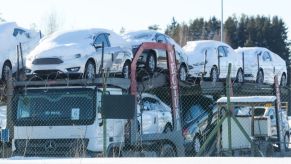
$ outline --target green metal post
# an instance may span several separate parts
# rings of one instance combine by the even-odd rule
[[[213,130],[207,138],[203,145],[202,146],[200,150],[196,155],[197,156],[201,156],[205,150],[207,145],[208,145],[211,140],[220,129],[220,127],[225,119],[226,119],[227,116],[223,116],[223,118],[219,120],[219,121]]]
[[[229,63],[228,67],[228,71],[226,83],[226,88],[227,104],[227,111],[226,113],[228,125],[228,143],[229,151],[232,151],[232,146],[231,129],[231,114],[232,116],[231,109],[231,105],[230,98],[231,92],[230,94],[231,90],[231,83],[230,79],[231,67],[231,63]]]

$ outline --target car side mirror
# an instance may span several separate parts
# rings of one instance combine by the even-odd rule
[[[274,119],[274,116],[272,115],[270,115],[270,119]]]
[[[97,45],[97,43],[93,43],[92,46],[96,49],[102,48],[103,47],[102,43],[98,43]]]
[[[163,43],[163,40],[157,40],[158,43]]]

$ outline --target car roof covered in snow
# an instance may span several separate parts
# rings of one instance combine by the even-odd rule
[[[230,97],[230,102],[235,104],[238,103],[255,103],[253,104],[258,103],[273,103],[276,99],[276,97],[274,96],[245,96],[241,97]],[[227,102],[227,97],[222,97],[216,101],[218,102],[216,103],[221,104],[226,104]]]
[[[153,38],[158,32],[154,30],[137,30],[139,31],[135,31],[129,32],[123,35],[123,38],[128,41],[131,42],[135,40],[146,40],[153,39]]]
[[[203,52],[206,49],[215,48],[219,46],[224,46],[231,47],[225,43],[219,41],[211,40],[201,40],[197,41],[188,41],[186,45],[183,48],[183,49],[187,55],[195,53],[199,52]]]

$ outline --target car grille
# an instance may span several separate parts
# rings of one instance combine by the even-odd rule
[[[59,73],[61,73],[61,71],[57,70],[38,70],[33,72],[40,75],[55,75]]]
[[[88,143],[89,139],[33,139],[29,140],[21,139],[17,139],[19,140],[15,140],[15,144],[16,150],[17,155],[29,156],[32,155],[53,156],[74,156],[78,153],[80,154],[86,152],[86,150]]]
[[[39,65],[54,64],[60,64],[64,62],[60,59],[58,58],[37,58],[39,59],[35,59],[32,63],[32,64]]]

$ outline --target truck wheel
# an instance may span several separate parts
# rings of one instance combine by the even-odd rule
[[[285,74],[284,73],[281,77],[280,84],[282,86],[286,86],[287,84],[287,79]]]
[[[288,134],[285,134],[284,139],[285,150],[288,151],[289,149],[289,145],[290,139]]]
[[[120,151],[119,152],[119,148],[115,147],[112,147],[109,151],[107,157],[122,157],[122,155]]]
[[[176,155],[175,149],[174,149],[172,145],[168,144],[163,144],[161,147],[160,151],[160,155],[158,156],[163,157],[175,157]]]

